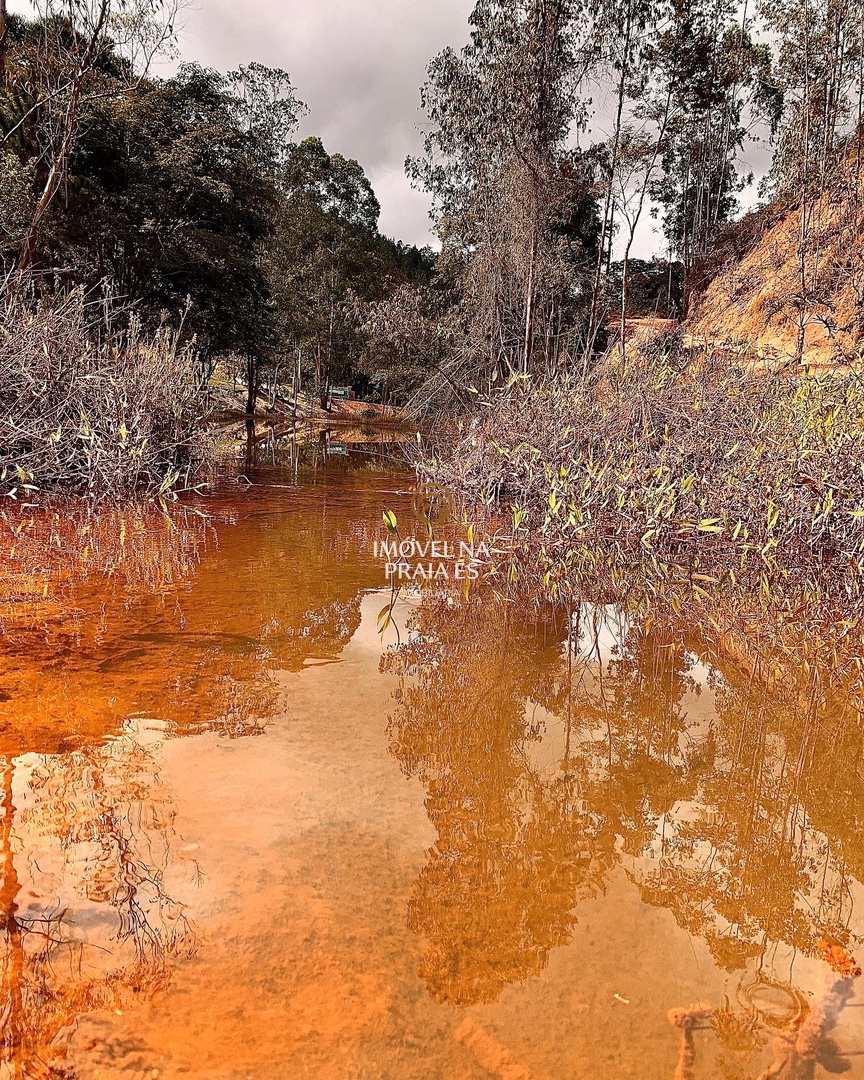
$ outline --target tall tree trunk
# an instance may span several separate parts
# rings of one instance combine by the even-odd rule
[[[35,261],[42,222],[49,210],[61,186],[65,176],[76,126],[80,89],[80,82],[76,81],[72,88],[69,103],[64,119],[63,133],[57,153],[51,166],[41,194],[38,200],[19,253],[17,271],[23,272],[29,269]]]
[[[807,285],[806,276],[808,231],[808,202],[810,143],[810,121],[811,99],[810,76],[810,41],[809,18],[805,21],[804,52],[805,91],[803,106],[803,158],[801,171],[800,192],[801,201],[800,216],[799,249],[800,300],[799,323],[796,350],[796,359],[799,365],[802,361],[805,347],[807,319]]]
[[[7,44],[8,30],[7,7],[6,0],[0,0],[0,88],[5,87],[6,77],[6,66]]]
[[[538,230],[535,211],[535,218],[531,244],[526,302],[525,331],[523,362],[523,372],[528,372],[531,358],[533,338],[534,309],[535,299],[535,269],[538,246]]]
[[[622,279],[620,313],[620,345],[622,364],[625,358],[626,320],[629,283],[629,265],[630,255],[636,232],[643,212],[648,189],[664,143],[672,101],[672,89],[670,85],[667,93],[663,115],[653,150],[652,156],[645,170],[635,211],[632,216],[626,215],[629,231],[622,266]],[[670,252],[670,294],[671,292],[671,250]]]
[[[276,403],[278,392],[280,369],[280,363],[276,362],[271,378],[269,401],[269,406],[271,410],[275,410]]]
[[[620,318],[619,339],[620,355],[623,364],[626,356],[626,332],[628,289],[629,253],[633,235],[631,231],[629,240],[626,247],[622,262],[622,279],[620,303]]]
[[[736,78],[724,99],[721,145],[718,161],[716,198],[712,212],[711,205],[711,191],[709,179],[708,224],[710,229],[716,228],[719,223],[723,197],[726,189],[726,176],[729,159],[731,134],[739,86]],[[738,30],[737,47],[741,51],[747,26],[748,8],[748,0],[744,0],[741,23]],[[718,33],[718,27],[715,23],[715,41]]]
[[[335,303],[331,296],[329,312],[328,340],[327,349],[327,359],[325,373],[326,382],[329,390],[331,375],[333,368],[334,317],[334,311]]]
[[[251,355],[247,357],[247,391],[246,412],[247,418],[254,417],[258,394],[258,385],[259,367],[257,359]]]
[[[245,451],[245,469],[247,473],[251,471],[255,463],[257,446],[256,439],[255,421],[253,416],[247,415],[245,422],[245,436],[246,440]]]
[[[48,212],[64,180],[77,126],[79,105],[84,82],[96,61],[110,8],[110,0],[101,0],[91,36],[70,86],[69,99],[63,121],[60,143],[51,165],[41,194],[38,200],[19,254],[17,269],[23,272],[31,267],[35,259],[42,221]]]
[[[298,344],[293,377],[292,396],[293,400],[292,413],[292,425],[296,428],[298,408],[298,403],[301,381],[301,345]]]
[[[585,363],[593,347],[596,330],[600,282],[603,264],[605,243],[610,224],[610,216],[612,212],[612,189],[620,143],[623,109],[626,93],[626,81],[629,70],[629,55],[632,30],[632,4],[628,0],[621,67],[617,90],[616,118],[613,139],[613,145],[607,178],[607,183],[595,271],[592,286],[592,294],[585,348]],[[611,234],[609,240],[611,262]]]

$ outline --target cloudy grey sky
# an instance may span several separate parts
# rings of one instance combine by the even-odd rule
[[[382,207],[380,226],[384,233],[419,245],[431,242],[427,198],[412,189],[404,173],[405,157],[421,148],[419,93],[428,60],[447,44],[462,45],[467,37],[467,21],[475,0],[207,0],[184,0],[179,44],[181,56],[224,71],[253,60],[287,70],[301,98],[310,106],[300,133],[320,135],[328,150],[358,159],[369,176]],[[30,14],[33,6],[26,0],[9,0],[9,10]]]
[[[467,20],[475,0],[241,0],[193,0],[183,13],[180,47],[183,57],[224,70],[252,60],[286,69],[310,111],[301,132],[320,135],[329,151],[356,158],[367,172],[382,206],[381,229],[387,234],[419,245],[430,241],[427,201],[423,194],[412,190],[403,170],[404,159],[420,147],[419,88],[424,79],[427,60],[447,44],[462,44],[467,36]]]
[[[288,70],[301,98],[310,106],[300,133],[320,135],[328,150],[358,159],[370,178],[382,208],[380,227],[389,236],[419,244],[432,243],[428,215],[428,201],[422,192],[413,191],[404,173],[405,157],[420,150],[422,117],[419,107],[419,90],[428,60],[446,45],[462,46],[467,38],[467,21],[475,0],[239,0],[184,0],[179,44],[181,56],[224,71],[253,60]],[[639,228],[633,254],[644,257],[664,250],[657,223],[646,211]],[[612,110],[602,87],[591,87],[595,114],[588,141],[606,136]],[[29,0],[8,0],[11,10],[31,11]],[[753,188],[741,198],[745,206],[753,203]],[[759,174],[761,160],[751,164]]]
[[[426,196],[412,189],[404,173],[405,157],[420,150],[422,115],[419,108],[419,90],[428,60],[446,45],[461,47],[467,39],[469,15],[476,0],[241,0],[189,0],[182,17],[181,55],[222,70],[253,60],[286,69],[310,111],[303,124],[302,134],[320,134],[328,150],[357,158],[369,176],[382,207],[380,227],[388,235],[417,244],[432,243]],[[642,258],[665,250],[657,221],[646,210],[637,232],[633,254]],[[614,110],[602,86],[591,87],[594,115],[588,141],[606,136]],[[753,189],[741,198],[745,206],[754,202]],[[623,247],[623,236],[619,235],[616,246]]]

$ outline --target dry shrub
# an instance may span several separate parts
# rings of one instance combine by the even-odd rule
[[[837,371],[802,379],[744,372],[728,353],[685,348],[673,333],[653,340],[623,366],[608,364],[585,379],[573,378],[514,388],[481,404],[482,413],[449,439],[440,459],[424,464],[435,479],[488,503],[504,500],[512,506],[516,534],[540,537],[546,566],[600,540],[620,542],[643,554],[691,562],[696,551],[709,579],[716,572],[825,571],[826,567],[858,588],[864,564],[864,394],[858,374]]]
[[[124,312],[124,329],[116,329],[116,315],[107,304],[89,302],[82,292],[76,291],[32,304],[11,291],[0,304],[0,495],[19,497],[35,490],[103,496],[124,496],[141,489],[165,492],[183,485],[205,454],[202,432],[206,406],[194,347],[181,344],[175,332],[163,329],[150,338],[144,335],[136,318]]]

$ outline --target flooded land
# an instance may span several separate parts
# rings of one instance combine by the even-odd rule
[[[257,470],[183,506],[102,509],[92,518],[24,508],[5,513],[0,650],[0,961],[3,983],[0,1077],[471,1080],[670,1080],[864,1077],[864,1014],[855,957],[864,954],[864,772],[858,643],[840,629],[823,647],[805,612],[785,611],[776,648],[738,609],[723,624],[716,610],[590,591],[563,606],[507,596],[482,581],[441,581],[393,594],[377,543],[389,538],[382,514],[390,510],[403,536],[423,535],[423,501],[411,472],[374,445],[340,443],[335,435],[302,457]]]

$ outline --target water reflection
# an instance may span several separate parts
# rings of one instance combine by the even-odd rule
[[[171,897],[173,821],[169,798],[160,791],[152,753],[131,734],[112,742],[63,755],[32,754],[2,763],[3,790],[0,859],[2,866],[0,962],[3,990],[0,1062],[9,1076],[59,1076],[67,1038],[81,1015],[101,1008],[121,1012],[130,998],[145,998],[166,985],[172,961],[195,952],[195,932],[181,903]]]
[[[166,990],[177,963],[195,952],[199,934],[186,902],[201,881],[198,863],[175,832],[173,794],[160,781],[159,762],[165,740],[207,732],[227,740],[262,735],[287,703],[278,678],[311,665],[336,662],[359,625],[364,589],[384,582],[370,539],[388,484],[370,475],[365,457],[327,477],[329,454],[315,446],[312,475],[256,474],[188,507],[146,505],[116,509],[25,508],[0,514],[0,541],[6,554],[0,575],[0,772],[4,781],[0,835],[0,911],[3,1005],[0,1014],[0,1076],[72,1075],[64,1064],[68,1043],[81,1017],[104,1011],[121,1016],[129,1003]],[[346,520],[346,503],[358,516]]]
[[[573,776],[566,772],[548,775],[531,762],[530,748],[540,740],[544,727],[540,711],[557,712],[562,700],[559,644],[562,624],[527,621],[511,606],[477,598],[455,605],[443,596],[422,603],[411,641],[385,657],[384,667],[401,675],[397,709],[390,719],[391,748],[408,773],[420,777],[427,791],[426,806],[438,838],[417,881],[409,908],[409,925],[428,941],[421,974],[437,999],[461,1003],[493,1000],[505,985],[543,971],[550,949],[567,941],[578,896],[598,887],[610,852],[592,841],[592,821],[582,808]]]
[[[862,729],[856,658],[860,638],[846,633],[846,651],[837,651],[834,619],[821,641],[811,626],[797,653],[742,648],[731,627],[720,628],[717,608],[702,621],[664,612],[658,602],[638,610],[584,601],[565,612],[504,602],[487,595],[464,598],[430,591],[423,598],[406,642],[385,654],[382,667],[400,677],[390,724],[391,747],[408,775],[420,778],[437,838],[415,885],[408,922],[426,944],[420,971],[431,993],[441,1000],[463,1003],[494,1001],[505,987],[543,972],[551,949],[567,942],[586,902],[618,872],[635,884],[644,903],[669,910],[682,930],[705,940],[716,965],[739,976],[737,1000],[684,1008],[669,1016],[682,1038],[677,1077],[693,1076],[693,1033],[701,1024],[738,1051],[764,1048],[773,1032],[773,1063],[762,1076],[810,1076],[817,1061],[841,1067],[827,1035],[852,992],[855,964],[848,957],[861,940],[851,929],[861,871]],[[813,1003],[794,985],[795,954],[824,958],[831,950],[848,960]],[[785,633],[787,611],[777,609]]]
[[[0,651],[0,851],[1,1075],[116,1076],[133,1067],[212,1075],[455,1076],[569,1076],[799,1078],[856,1066],[852,1001],[861,942],[860,881],[864,878],[861,637],[856,615],[742,592],[713,596],[680,583],[642,589],[639,578],[585,582],[565,607],[477,588],[465,594],[430,587],[399,600],[397,622],[413,612],[397,643],[380,640],[374,618],[386,598],[384,568],[373,552],[386,507],[408,528],[416,497],[403,473],[381,464],[376,451],[343,454],[332,438],[259,458],[240,482],[186,506],[106,509],[86,520],[28,509],[4,517]]]
[[[318,460],[314,475],[321,487],[274,485],[272,472],[255,477],[256,487],[223,491],[190,510],[143,507],[126,511],[104,510],[91,520],[33,511],[0,521],[0,542],[15,553],[4,566],[0,666],[0,750],[51,749],[119,730],[128,716],[151,717],[181,733],[208,728],[235,735],[260,733],[281,702],[272,680],[272,672],[301,670],[306,664],[336,661],[360,622],[360,596],[366,587],[383,585],[383,572],[371,549],[382,500],[393,498],[361,457],[347,472],[341,462],[328,483],[327,459]],[[346,522],[345,503],[350,502],[358,519]]]

